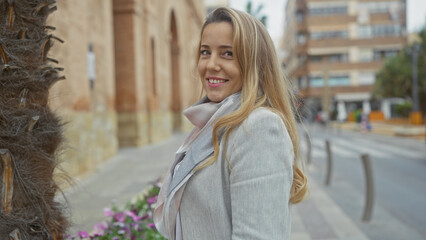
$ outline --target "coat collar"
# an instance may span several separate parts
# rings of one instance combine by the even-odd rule
[[[229,114],[235,111],[240,105],[240,91],[228,97],[219,103],[215,104],[208,102],[207,97],[205,97],[195,104],[184,111],[184,113],[192,123],[198,127],[202,127],[197,137],[184,154],[178,152],[175,159],[176,163],[181,162],[180,166],[175,172],[168,191],[168,195],[187,177],[193,170],[197,166],[203,161],[213,154],[214,151],[212,135],[214,125],[216,120],[221,117]]]
[[[160,191],[154,212],[154,220],[157,230],[163,235],[172,240],[175,240],[176,218],[178,213],[182,195],[187,182],[194,174],[194,168],[207,158],[213,154],[214,150],[212,142],[212,131],[216,120],[223,116],[230,114],[239,108],[241,100],[241,91],[228,97],[216,105],[217,110],[212,112],[211,117],[206,120],[206,116],[197,119],[195,124],[196,126],[205,122],[199,131],[193,131],[185,142],[189,145],[183,149],[181,145],[182,152],[179,150],[176,154],[174,163],[171,165],[170,169],[165,177],[163,184]],[[191,107],[190,115],[197,116],[197,111],[191,111],[199,109],[199,105],[209,102],[205,97]],[[196,135],[193,141],[188,141],[195,133]],[[180,163],[178,168],[175,166]]]

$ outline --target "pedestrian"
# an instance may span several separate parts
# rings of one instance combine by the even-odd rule
[[[198,71],[206,96],[184,111],[184,115],[196,126],[178,150],[175,159],[162,185],[154,215],[154,222],[159,232],[169,239],[176,240],[215,240],[290,239],[291,221],[290,205],[302,201],[308,190],[306,177],[297,164],[298,138],[291,97],[292,92],[283,76],[273,43],[263,24],[249,14],[229,8],[219,8],[208,15],[202,28],[198,58]]]

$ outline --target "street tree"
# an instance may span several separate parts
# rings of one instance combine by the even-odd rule
[[[376,98],[384,98],[397,97],[410,99],[412,95],[412,58],[409,51],[409,46],[405,46],[403,50],[400,51],[398,55],[387,60],[383,66],[376,75],[376,79],[373,90],[373,96]],[[418,85],[421,111],[426,114],[426,27],[418,33],[422,41],[418,59]]]
[[[46,25],[46,18],[57,9],[55,0],[0,0],[0,193],[0,239],[23,240],[38,240],[45,239],[50,240],[63,239],[63,235],[68,227],[68,221],[64,214],[64,207],[55,199],[55,195],[60,192],[57,182],[57,155],[63,139],[61,121],[48,107],[49,90],[54,83],[64,78],[60,73],[63,69],[53,66],[59,63],[48,54],[53,42],[63,42],[53,34],[54,27]]]
[[[255,17],[260,21],[261,21],[266,28],[267,24],[267,20],[268,20],[267,16],[261,13],[261,12],[263,9],[264,5],[262,4],[258,5],[258,6],[255,11],[253,8],[253,5],[252,0],[249,0],[246,5],[246,12]]]

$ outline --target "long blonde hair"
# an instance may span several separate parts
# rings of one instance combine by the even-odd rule
[[[233,53],[235,58],[239,65],[243,81],[241,97],[241,106],[234,112],[217,120],[213,128],[213,140],[214,152],[213,156],[207,159],[197,170],[213,164],[217,159],[219,152],[219,141],[218,137],[222,132],[226,143],[230,132],[241,124],[249,115],[254,110],[259,107],[265,107],[273,111],[281,117],[289,133],[293,146],[295,159],[293,167],[293,182],[291,190],[290,203],[298,203],[302,201],[308,191],[307,179],[298,163],[299,138],[296,127],[295,114],[292,109],[294,97],[288,81],[283,74],[277,56],[273,42],[266,29],[261,22],[247,13],[229,8],[218,8],[208,16],[202,28],[201,35],[207,25],[211,23],[224,22],[230,23],[233,27],[234,34],[233,39]]]

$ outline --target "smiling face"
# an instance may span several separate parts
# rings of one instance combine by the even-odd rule
[[[231,24],[227,22],[221,22],[217,23],[211,23],[206,26],[202,34],[200,48],[200,55],[198,63],[198,70],[202,81],[203,87],[207,94],[208,100],[215,102],[220,102],[227,97],[241,90],[242,88],[242,82],[241,73],[237,62],[234,58],[232,45],[233,41],[233,28]]]

